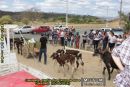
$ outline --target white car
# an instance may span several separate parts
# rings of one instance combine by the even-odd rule
[[[111,28],[102,28],[99,30],[107,31],[105,32],[109,32],[113,29]]]
[[[58,26],[54,26],[54,30],[63,30],[67,28],[63,25],[56,25]]]
[[[120,36],[118,35],[123,35],[124,33],[123,29],[119,28],[113,28],[112,31],[113,31],[115,35]]]
[[[113,31],[115,35],[119,36],[117,35],[123,35],[123,29],[119,28],[101,28],[101,30],[105,31],[109,34],[110,31]]]
[[[25,25],[27,26],[23,26],[15,29],[13,31],[15,34],[20,33],[30,33],[33,29],[33,27],[31,26]]]

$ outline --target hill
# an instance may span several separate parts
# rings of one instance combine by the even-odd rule
[[[61,22],[65,22],[65,14],[61,13],[52,13],[38,12],[28,11],[16,12],[2,11],[0,9],[0,18],[5,15],[7,15],[11,16],[13,20],[18,21],[23,20],[21,19],[26,18],[30,20],[30,21],[34,21],[38,20],[46,22],[58,22],[56,21]],[[81,15],[69,14],[69,23],[83,24],[84,23],[103,23],[106,21],[100,18],[95,16],[85,15]]]

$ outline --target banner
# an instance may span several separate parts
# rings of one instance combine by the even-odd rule
[[[2,24],[0,27],[0,62],[3,63],[4,63],[4,26]]]

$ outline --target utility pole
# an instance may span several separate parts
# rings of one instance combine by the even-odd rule
[[[108,18],[107,20],[108,15],[108,11],[109,7],[107,5],[106,8],[107,12],[106,23],[106,27],[108,27]]]
[[[66,26],[68,29],[68,5],[69,1],[67,0],[66,1]]]
[[[66,28],[68,28],[68,8],[69,10],[68,6],[69,0],[66,0]],[[65,39],[64,41],[64,50],[65,48]]]
[[[122,0],[120,2],[120,10],[119,15],[120,13],[119,17],[120,15],[119,26],[122,27],[122,22],[121,24],[122,20],[122,14],[121,16],[122,12],[122,2],[123,4]]]

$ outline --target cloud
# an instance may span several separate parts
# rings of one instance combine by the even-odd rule
[[[0,0],[0,10],[3,9],[1,10],[8,9],[8,6],[5,0]]]
[[[6,5],[0,5],[0,9],[7,9],[9,7]]]
[[[68,6],[69,4],[69,13],[85,15],[90,15],[103,16],[107,16],[106,13],[107,8],[108,6],[108,11],[110,15],[108,16],[112,16],[114,17],[118,16],[118,12],[120,8],[120,0],[68,0],[69,3]],[[35,7],[39,9],[41,9],[41,11],[48,12],[54,12],[65,13],[66,11],[66,2],[67,0],[0,0],[0,9],[4,10],[8,10],[7,9],[11,11],[21,11],[26,10],[30,8]],[[129,7],[130,1],[130,0],[123,0],[123,11],[125,12],[129,12],[130,10],[130,5]]]
[[[25,2],[22,0],[14,0],[12,5],[12,9],[14,9],[16,11],[21,11],[26,10],[33,7],[33,5]]]

